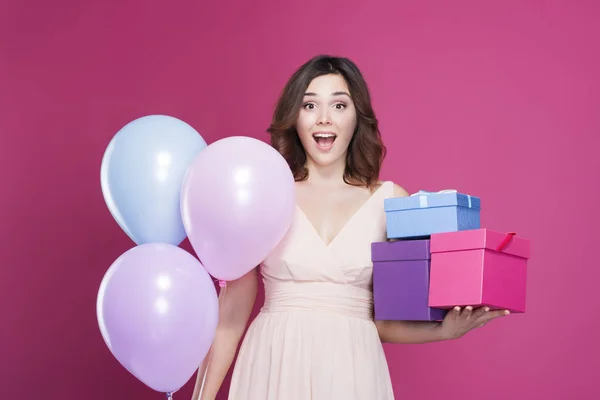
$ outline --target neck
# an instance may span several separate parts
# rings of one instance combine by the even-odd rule
[[[308,159],[306,165],[309,173],[308,180],[311,184],[320,185],[334,185],[345,184],[343,177],[346,165],[345,164],[345,157],[341,157],[337,162],[327,166],[322,166],[315,164],[312,160]]]

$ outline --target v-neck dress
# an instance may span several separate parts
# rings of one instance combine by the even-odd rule
[[[260,267],[265,289],[265,304],[248,329],[242,343],[234,369],[229,394],[229,400],[390,400],[394,398],[387,362],[373,318],[371,242],[386,240],[384,198],[393,196],[393,182],[384,182],[347,222],[335,238],[328,244],[323,241],[305,214],[297,206],[293,222],[285,238]]]

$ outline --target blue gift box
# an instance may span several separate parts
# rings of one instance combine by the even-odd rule
[[[388,239],[424,238],[437,233],[453,232],[465,230],[480,229],[480,198],[460,193],[455,190],[445,190],[438,192],[432,192],[420,191],[408,197],[389,198],[384,200],[384,206],[386,217],[387,235]]]

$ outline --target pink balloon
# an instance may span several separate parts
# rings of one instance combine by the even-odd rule
[[[190,378],[206,356],[215,336],[218,319],[218,303],[216,291],[211,278],[196,258],[184,250],[169,244],[150,243],[134,247],[119,257],[107,271],[101,283],[97,300],[97,317],[102,337],[113,355],[128,371],[150,388],[163,393],[173,392],[180,389]]]
[[[198,154],[188,169],[182,188],[181,205],[184,228],[193,247],[208,272],[214,277],[225,281],[238,279],[260,264],[284,237],[291,224],[295,209],[295,182],[292,172],[284,158],[271,146],[259,140],[248,137],[228,137],[211,144]]]

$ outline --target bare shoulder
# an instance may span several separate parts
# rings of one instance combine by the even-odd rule
[[[393,189],[393,193],[394,197],[405,197],[409,196],[409,193],[401,186],[393,182],[392,182],[394,190]]]

